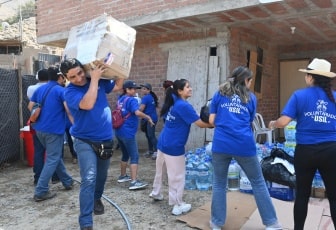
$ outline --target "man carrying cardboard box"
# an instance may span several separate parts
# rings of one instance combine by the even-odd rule
[[[113,138],[111,112],[106,95],[112,91],[118,91],[122,89],[123,81],[122,77],[116,80],[107,80],[101,79],[105,69],[104,65],[100,65],[90,71],[89,70],[90,78],[86,75],[83,65],[76,59],[67,59],[61,62],[60,69],[62,73],[70,82],[65,92],[65,100],[70,111],[74,119],[74,122],[70,130],[70,134],[74,137],[74,148],[77,154],[80,169],[81,181],[79,200],[80,202],[80,209],[79,222],[81,229],[89,230],[93,228],[93,223],[92,212],[97,215],[104,214],[104,206],[101,200],[107,176],[110,163],[110,158],[104,159],[96,152],[93,145],[97,144],[105,146],[105,143],[110,143],[109,146],[113,146]]]

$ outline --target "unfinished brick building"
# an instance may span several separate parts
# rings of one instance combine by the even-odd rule
[[[161,85],[164,79],[188,78],[193,88],[193,96],[189,101],[198,109],[211,97],[218,84],[225,80],[229,72],[238,65],[248,65],[256,74],[253,88],[259,99],[258,112],[262,114],[266,122],[278,116],[289,96],[297,87],[304,87],[303,75],[296,70],[306,66],[310,59],[316,57],[328,59],[332,64],[332,71],[336,71],[336,14],[334,10],[336,6],[336,0],[242,0],[238,1],[222,0],[141,0],[100,0],[64,1],[44,0],[36,2],[36,18],[38,43],[64,47],[71,27],[82,23],[100,15],[106,13],[136,29],[137,35],[130,77],[139,83],[148,82],[153,85],[153,91],[157,93],[162,103],[163,93]],[[189,144],[199,146],[200,140],[210,140],[205,131],[192,132],[189,139]]]

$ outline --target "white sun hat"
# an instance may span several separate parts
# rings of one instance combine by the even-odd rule
[[[314,58],[312,62],[308,65],[307,69],[299,69],[300,72],[302,72],[319,75],[327,77],[332,78],[336,77],[336,73],[330,72],[331,68],[331,63],[323,59]]]

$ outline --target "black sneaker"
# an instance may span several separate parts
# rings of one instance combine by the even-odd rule
[[[64,185],[65,190],[72,190],[73,188],[74,181],[72,180],[70,184],[71,185],[65,186]]]
[[[93,230],[93,227],[91,226],[87,226],[89,227],[82,227],[81,230]]]
[[[151,157],[153,153],[152,152],[148,152],[144,154],[145,158],[151,158]]]
[[[102,199],[97,199],[99,200],[95,200],[94,205],[94,214],[96,215],[100,215],[104,214],[104,206],[101,200]]]
[[[52,184],[56,184],[60,182],[60,179],[52,179]]]
[[[43,201],[49,199],[50,199],[56,196],[56,193],[48,191],[45,195],[40,196],[34,195],[34,199],[36,202]]]

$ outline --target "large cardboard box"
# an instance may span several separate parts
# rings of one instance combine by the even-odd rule
[[[266,229],[262,222],[254,197],[250,194],[246,194],[235,191],[236,192],[227,192],[227,216],[225,225],[221,230],[259,230]],[[310,198],[308,206],[308,211],[304,230],[334,230],[334,228],[331,217],[329,203],[327,199]],[[177,220],[187,223],[187,225],[195,229],[210,230],[209,222],[211,214],[211,202],[207,202],[206,204],[197,208],[193,208],[191,212],[177,217]],[[275,208],[278,219],[284,230],[292,230],[294,225],[293,214],[292,215],[294,202],[290,201],[284,201],[272,198],[272,202]]]
[[[102,77],[109,79],[120,78],[128,78],[130,72],[136,36],[136,31],[124,23],[119,21],[105,14],[82,24],[71,28],[64,52],[63,59],[72,58],[77,58],[84,66],[86,71],[87,71],[99,64],[103,64],[107,67]]]

